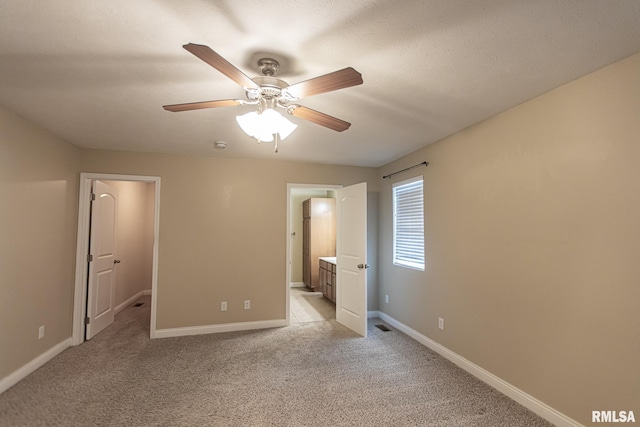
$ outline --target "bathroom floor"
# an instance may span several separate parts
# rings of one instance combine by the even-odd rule
[[[323,297],[322,293],[310,291],[305,287],[290,288],[290,315],[291,323],[302,323],[307,322],[331,320],[336,318],[335,310],[335,306]]]

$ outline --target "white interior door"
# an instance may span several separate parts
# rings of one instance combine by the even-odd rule
[[[99,181],[93,181],[93,192],[95,199],[92,203],[91,215],[90,252],[89,272],[87,310],[86,339],[90,339],[108,326],[113,323],[115,315],[114,299],[115,295],[115,267],[119,261],[115,259],[116,243],[116,232],[118,201],[118,189]]]
[[[367,197],[367,188],[365,182],[337,190],[336,210],[337,214],[337,286],[336,305],[336,320],[362,336],[367,336],[367,294],[366,265]]]

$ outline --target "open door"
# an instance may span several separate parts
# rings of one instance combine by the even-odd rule
[[[115,259],[117,214],[118,202],[118,189],[99,181],[93,181],[93,194],[95,198],[92,202],[91,213],[91,220],[89,264],[86,334],[86,340],[90,339],[108,326],[114,322],[115,314],[115,267],[119,260]]]
[[[337,190],[336,210],[337,214],[337,284],[336,307],[336,320],[364,337],[367,337],[367,305],[366,252],[367,244],[366,240],[367,228],[367,187],[365,182]]]

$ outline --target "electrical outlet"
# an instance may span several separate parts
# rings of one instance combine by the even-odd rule
[[[39,327],[38,334],[38,339],[40,339],[44,338],[45,334],[45,326],[43,325]]]
[[[389,303],[389,295],[387,294],[385,294],[385,303],[389,304],[387,303]]]
[[[438,325],[439,329],[444,330],[444,320],[443,318],[439,318],[438,321]]]
[[[221,302],[221,306],[220,310],[223,311],[227,311],[227,303],[228,302],[225,301]]]
[[[250,309],[250,300],[244,300],[244,309],[246,310]]]

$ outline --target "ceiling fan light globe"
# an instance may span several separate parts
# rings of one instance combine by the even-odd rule
[[[273,134],[269,134],[269,133],[264,132],[262,133],[258,133],[252,136],[260,142],[272,142],[274,139]]]
[[[256,134],[261,136],[260,140],[265,141],[269,141],[273,139],[273,134],[277,132],[276,125],[277,117],[278,113],[271,109],[267,109],[257,115],[255,119],[255,130]],[[266,135],[271,135],[269,140],[262,137]]]
[[[268,109],[263,111],[260,118],[260,125],[262,130],[271,134],[279,134],[281,140],[283,140],[291,134],[298,126],[291,122],[274,109]]]
[[[250,112],[243,115],[237,116],[236,119],[237,122],[240,127],[247,135],[252,136],[256,133],[257,128],[258,114],[257,112]]]
[[[283,116],[279,115],[278,131],[281,141],[285,139],[299,126],[293,123]]]
[[[270,126],[268,127],[274,128],[276,127],[278,122],[278,118],[282,116],[278,113],[278,112],[271,108],[266,108],[260,115],[260,119],[264,124],[266,126]]]
[[[281,140],[287,138],[298,126],[291,122],[275,110],[268,108],[261,113],[251,112],[236,117],[236,120],[241,129],[248,135],[262,142],[271,142],[275,133],[279,134]]]

